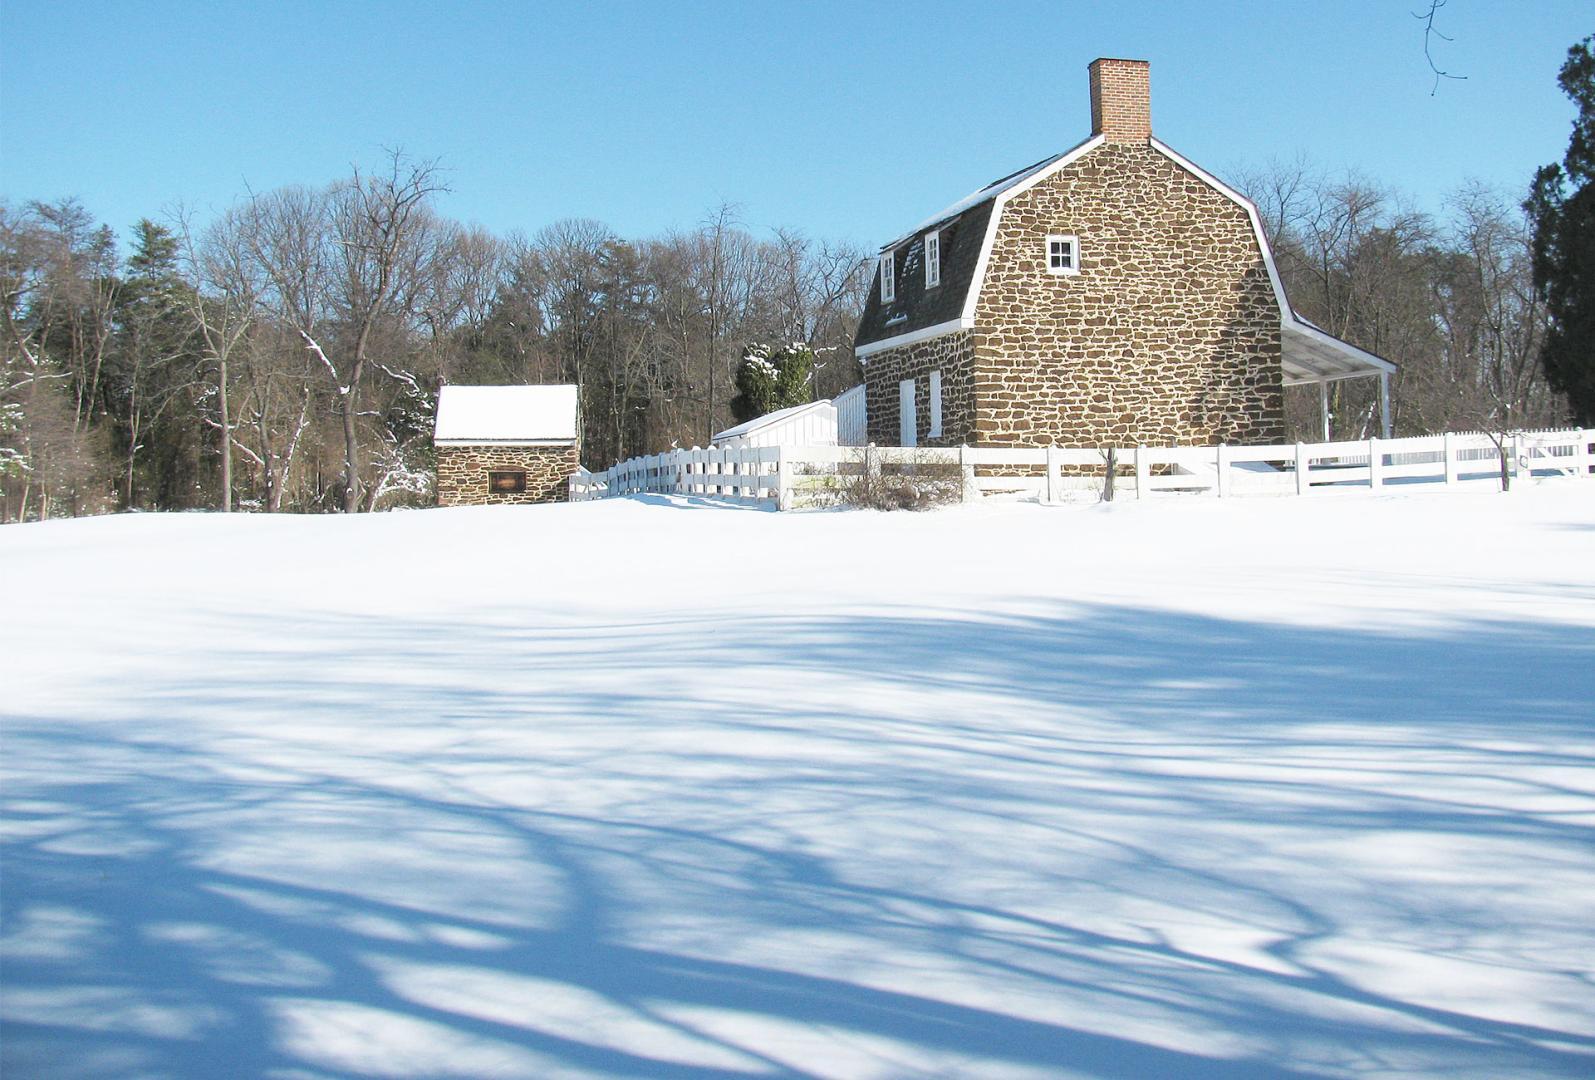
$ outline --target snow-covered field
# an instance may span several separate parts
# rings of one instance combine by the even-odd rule
[[[4,812],[0,1070],[7,1077],[1531,1077],[1595,1075],[1595,485],[1566,483],[1526,492],[962,508],[930,514],[770,513],[657,498],[541,508],[431,511],[365,517],[129,516],[0,528],[0,807]]]

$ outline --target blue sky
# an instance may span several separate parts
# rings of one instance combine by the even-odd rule
[[[386,145],[442,160],[451,189],[439,209],[498,232],[532,231],[564,217],[594,217],[633,238],[691,226],[724,200],[755,230],[779,226],[874,247],[984,182],[1076,143],[1089,133],[1086,64],[1100,54],[1152,61],[1154,132],[1220,177],[1301,153],[1336,171],[1351,169],[1399,189],[1428,210],[1468,178],[1519,192],[1538,165],[1561,157],[1574,111],[1554,82],[1568,45],[1595,30],[1589,0],[1449,0],[1438,23],[1455,41],[1434,43],[1441,66],[1468,77],[1433,87],[1414,10],[1427,0],[909,3],[809,2],[370,3],[94,2],[6,0],[0,6],[0,194],[14,202],[73,195],[118,231],[184,202],[204,217],[247,192],[292,183],[322,184],[379,159]]]

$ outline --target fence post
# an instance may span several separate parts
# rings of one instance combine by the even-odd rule
[[[1215,489],[1217,497],[1222,498],[1227,495],[1227,444],[1220,443],[1216,449],[1216,480]]]
[[[1049,444],[1046,449],[1046,460],[1045,495],[1047,503],[1055,503],[1058,499],[1059,474],[1056,459],[1056,449],[1053,444]]]
[[[959,448],[959,460],[961,491],[961,500],[966,503],[978,501],[979,493],[975,478],[975,467],[968,459],[968,446],[961,444]]]
[[[1380,490],[1383,485],[1383,456],[1380,446],[1380,440],[1376,438],[1370,438],[1368,442],[1369,456],[1369,480],[1370,490]]]
[[[1515,433],[1512,438],[1512,452],[1515,489],[1522,490],[1532,478],[1532,468],[1526,456],[1527,448],[1521,433]]]
[[[1454,438],[1452,433],[1447,432],[1442,435],[1443,443],[1444,469],[1444,483],[1449,486],[1457,484],[1458,479],[1455,456]]]
[[[1134,461],[1136,480],[1136,497],[1139,501],[1147,496],[1150,485],[1150,478],[1149,463],[1145,459],[1144,453],[1145,447],[1138,444],[1134,452]]]
[[[786,511],[792,509],[793,491],[791,480],[790,464],[787,460],[784,446],[778,445],[775,465],[776,475],[776,501],[778,511]]]
[[[1298,441],[1295,445],[1294,467],[1296,486],[1296,493],[1303,496],[1308,492],[1307,457],[1304,444]]]

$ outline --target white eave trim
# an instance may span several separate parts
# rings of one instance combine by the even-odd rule
[[[1393,374],[1397,369],[1393,363],[1335,337],[1299,318],[1289,304],[1273,255],[1255,204],[1249,199],[1154,137],[1148,139],[1151,147],[1241,207],[1246,213],[1262,255],[1281,318],[1282,333],[1298,333],[1319,345],[1332,349],[1375,370],[1361,374]],[[1353,372],[1333,376],[1337,378],[1358,377]]]
[[[909,345],[958,331],[972,329],[974,325],[973,318],[961,317],[917,330],[857,346],[854,353],[857,358],[862,360],[878,352]]]
[[[1154,137],[1148,140],[1151,147],[1239,206],[1246,212],[1264,261],[1282,323],[1298,323],[1289,305],[1278,270],[1255,204],[1246,197]]]
[[[1331,349],[1386,374],[1393,374],[1398,370],[1394,363],[1342,340],[1296,317],[1293,312],[1290,322],[1282,326],[1284,332],[1298,334],[1320,345]],[[1356,377],[1354,373],[1339,377]]]
[[[963,312],[963,318],[972,325],[1004,206],[1014,197],[1025,192],[1073,163],[1105,142],[1105,136],[1100,134],[1091,137],[1060,157],[1050,165],[995,196],[992,208]]]

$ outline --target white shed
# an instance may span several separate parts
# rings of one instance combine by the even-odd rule
[[[843,446],[865,446],[868,442],[867,410],[864,384],[860,384],[844,392],[833,399],[837,420],[837,444]]]
[[[828,399],[772,412],[716,434],[711,443],[716,448],[732,448],[782,445],[833,446],[837,444],[837,409]]]

